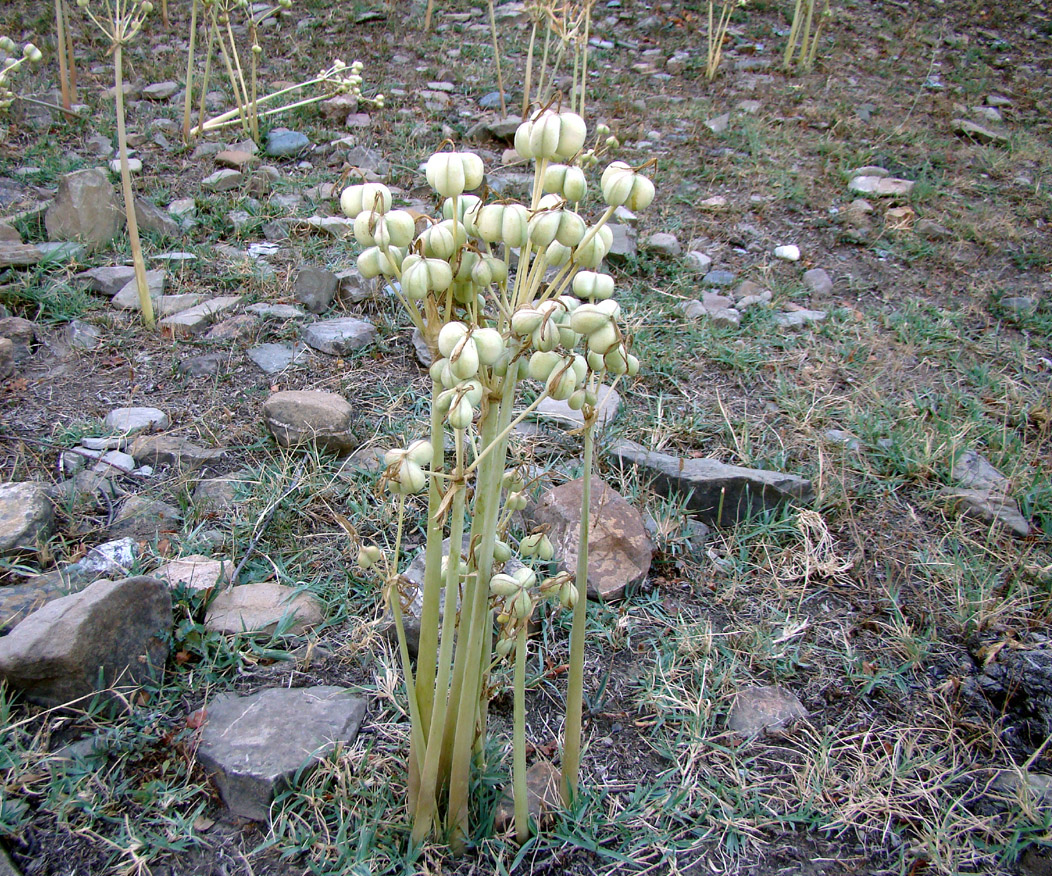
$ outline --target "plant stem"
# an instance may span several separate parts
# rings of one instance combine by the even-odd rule
[[[197,30],[197,22],[198,0],[192,0],[190,30],[185,87],[183,123],[183,139],[185,143],[189,143],[191,131],[190,125],[191,117],[192,92],[193,80],[193,67]]]
[[[59,63],[60,89],[63,109],[68,113],[72,108],[67,61],[67,49],[65,25],[62,0],[54,0],[56,27],[56,46]]]
[[[528,623],[528,619],[523,619],[516,635],[516,649],[513,685],[514,693],[513,744],[514,748],[513,761],[514,809],[517,842],[521,845],[529,838],[528,790],[526,774],[526,757],[525,684]]]
[[[501,113],[502,118],[507,116],[507,111],[504,90],[499,48],[498,41],[498,34],[495,19],[494,3],[493,0],[488,0],[488,9],[491,29],[493,40],[493,47],[494,55],[500,99]]]
[[[582,507],[576,572],[577,602],[574,608],[571,635],[563,757],[562,761],[564,805],[570,806],[577,794],[578,789],[582,742],[584,655],[587,609],[588,547],[591,507],[591,479],[594,449],[594,427],[597,414],[593,411],[585,420],[582,492]]]
[[[153,308],[148,286],[138,230],[134,198],[128,161],[124,106],[122,68],[122,47],[120,42],[116,40],[114,52],[117,126],[121,176],[126,218],[134,266],[140,306],[145,324],[152,329],[155,324]]]

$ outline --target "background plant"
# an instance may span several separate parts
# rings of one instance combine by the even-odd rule
[[[414,842],[444,831],[455,850],[463,847],[467,835],[472,761],[479,767],[485,753],[489,675],[499,659],[514,657],[513,767],[516,835],[521,843],[528,838],[525,719],[525,670],[528,624],[541,603],[552,598],[574,611],[563,761],[566,802],[576,796],[580,761],[590,485],[599,387],[605,379],[638,372],[638,365],[618,327],[613,277],[596,272],[613,239],[606,225],[617,206],[646,207],[655,193],[652,183],[623,162],[613,162],[603,174],[602,191],[608,209],[590,226],[576,209],[588,191],[584,168],[594,165],[610,131],[597,131],[596,146],[585,152],[586,126],[579,114],[542,110],[519,127],[514,141],[520,157],[537,161],[530,207],[510,202],[486,203],[468,192],[483,183],[483,162],[473,153],[438,152],[427,161],[426,179],[442,199],[442,217],[416,235],[413,215],[391,207],[391,193],[379,183],[351,186],[340,199],[363,249],[357,265],[364,276],[397,279],[396,295],[433,353],[430,436],[387,453],[384,479],[398,506],[398,528],[389,554],[372,545],[362,546],[360,564],[379,570],[397,630],[412,729],[408,771]],[[577,574],[544,575],[554,549],[543,530],[515,536],[511,522],[527,503],[523,477],[506,463],[511,429],[548,397],[565,401],[584,418],[584,465],[581,536]],[[412,667],[402,617],[418,596],[399,573],[408,495],[428,490],[424,581],[421,595],[419,653],[426,657]],[[544,387],[523,413],[514,413],[519,383],[528,376]],[[452,437],[452,465],[444,463],[447,429]],[[522,565],[515,571],[505,565],[515,557]],[[494,643],[492,612],[500,630]]]
[[[0,111],[6,110],[13,102],[16,96],[8,84],[11,78],[24,63],[37,63],[42,59],[42,54],[36,46],[31,43],[25,44],[19,58],[14,56],[17,51],[17,44],[7,36],[0,36],[0,51],[4,56],[0,66]]]
[[[127,227],[133,260],[140,307],[144,321],[151,329],[155,322],[152,300],[149,291],[138,228],[134,197],[129,166],[124,104],[123,75],[123,50],[139,33],[146,18],[153,9],[153,3],[146,0],[102,0],[102,16],[97,16],[91,7],[92,0],[77,0],[77,4],[109,40],[114,63],[116,112],[120,169]]]
[[[808,72],[812,67],[816,56],[818,41],[826,19],[831,16],[829,0],[796,0],[792,23],[783,59],[783,66],[788,72],[794,68]],[[821,4],[817,20],[815,20],[816,4]]]
[[[707,9],[707,33],[706,78],[710,80],[714,78],[722,58],[723,46],[734,9],[746,6],[746,0],[726,0],[721,4],[719,14],[714,15],[717,0],[708,0]]]

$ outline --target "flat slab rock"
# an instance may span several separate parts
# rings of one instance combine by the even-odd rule
[[[136,439],[130,447],[130,452],[139,465],[162,466],[170,466],[185,470],[192,470],[221,460],[225,455],[225,450],[204,448],[182,437],[169,435],[143,435]]]
[[[54,522],[53,509],[44,485],[33,482],[0,483],[0,555],[38,550],[42,542],[50,536]]]
[[[571,428],[578,428],[584,426],[584,418],[581,411],[571,409],[566,402],[546,397],[536,408],[535,414],[536,418],[554,420],[566,424]],[[620,410],[621,400],[616,390],[608,386],[601,386],[598,390],[598,417],[596,425],[600,430],[616,418]]]
[[[310,346],[320,352],[332,355],[345,355],[373,343],[377,336],[377,329],[371,322],[350,317],[318,322],[305,326],[302,331],[303,340]]]
[[[285,635],[301,635],[324,619],[323,604],[317,596],[274,582],[261,582],[232,587],[221,592],[213,599],[206,617],[205,627],[230,635],[246,632],[272,634],[280,630]]]
[[[650,568],[653,550],[643,517],[623,497],[594,475],[591,483],[589,531],[588,597],[608,601],[622,599],[626,589],[644,579]],[[548,491],[529,512],[530,519],[538,526],[546,526],[555,551],[555,559],[562,570],[575,572],[578,557],[582,513],[583,479],[578,479]]]
[[[981,521],[1006,527],[1015,537],[1024,538],[1030,534],[1029,523],[1021,513],[1017,503],[1009,497],[984,489],[948,489],[940,490],[939,495],[946,503],[952,512]]]
[[[21,621],[8,635],[0,638],[0,676],[23,691],[28,700],[46,707],[59,706],[117,685],[130,688],[161,676],[168,652],[167,642],[173,621],[171,598],[166,585],[150,577],[133,577],[116,581],[98,580],[80,592],[54,600]]]
[[[270,804],[276,792],[287,786],[302,768],[317,763],[339,744],[346,745],[354,742],[366,711],[366,701],[335,685],[295,689],[273,688],[245,697],[228,694],[219,695],[207,705],[197,756],[215,781],[228,808],[238,816],[261,821],[268,820]]]
[[[194,590],[209,590],[221,584],[228,583],[234,567],[232,562],[218,560],[202,555],[188,555],[164,564],[153,572],[153,576],[168,583],[172,587],[182,586]]]
[[[347,453],[355,449],[360,443],[351,430],[353,408],[341,395],[320,391],[281,391],[271,395],[264,406],[263,415],[267,427],[279,445],[287,447],[313,443],[320,447],[339,453]]]
[[[791,722],[808,716],[807,710],[793,692],[777,686],[748,688],[738,693],[728,716],[727,725],[728,729],[745,736],[755,736],[766,731],[782,729]]]
[[[609,455],[624,465],[635,465],[652,478],[652,486],[661,495],[683,500],[687,509],[706,523],[718,525],[735,523],[752,515],[770,510],[787,501],[810,502],[814,497],[811,481],[799,476],[764,470],[757,470],[727,464],[710,459],[685,459],[649,450],[631,441],[621,440],[610,446]]]

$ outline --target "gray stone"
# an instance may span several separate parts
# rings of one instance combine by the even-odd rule
[[[829,442],[833,444],[839,445],[850,451],[856,451],[861,447],[860,442],[850,433],[846,431],[837,429],[828,429],[823,433],[823,437]]]
[[[134,200],[136,219],[140,231],[158,235],[164,237],[177,237],[181,232],[181,227],[172,217],[168,211],[158,207],[151,202],[142,197],[136,196]]]
[[[646,241],[646,245],[648,249],[660,255],[672,257],[679,255],[682,251],[682,247],[675,235],[668,233],[660,232],[651,235]]]
[[[1001,299],[999,303],[1004,310],[1016,317],[1023,317],[1028,316],[1036,311],[1037,307],[1037,303],[1034,299],[1023,296],[1009,296]]]
[[[820,297],[825,297],[831,295],[833,288],[833,282],[826,271],[821,268],[814,268],[805,272],[803,276],[803,283],[812,293]]]
[[[24,244],[17,242],[0,242],[0,267],[15,266],[28,266],[37,264],[42,261],[43,256],[38,246],[31,244]]]
[[[227,359],[226,354],[216,353],[209,353],[188,357],[179,362],[179,373],[193,378],[210,377],[218,374],[223,364]]]
[[[100,340],[100,331],[94,326],[79,319],[73,319],[62,328],[63,339],[70,349],[88,351],[96,348]]]
[[[359,304],[371,299],[374,295],[375,285],[372,281],[364,279],[356,267],[335,273],[338,281],[337,290],[337,297],[340,303],[346,305]]]
[[[166,81],[145,86],[141,92],[141,97],[146,100],[155,101],[165,101],[172,97],[180,90],[180,86],[174,81]]]
[[[230,190],[238,187],[243,183],[245,177],[240,171],[224,168],[216,171],[204,178],[201,183],[202,188],[204,191],[217,193]]]
[[[828,314],[824,311],[801,309],[799,310],[776,314],[775,319],[776,324],[783,328],[797,328],[825,320]]]
[[[983,670],[978,680],[983,693],[993,700],[1010,703],[1013,713],[1027,715],[1031,738],[1052,735],[1052,649],[1048,648],[1046,643],[991,649],[975,655]]]
[[[734,330],[740,328],[741,314],[739,310],[735,308],[725,308],[711,312],[711,319],[713,326],[717,328]]]
[[[237,816],[263,821],[268,820],[270,803],[275,795],[289,785],[298,773],[303,774],[339,745],[350,745],[356,737],[367,708],[366,701],[346,689],[333,686],[319,686],[306,688],[270,688],[247,697],[221,693],[207,704],[197,757],[216,782],[225,804]]]
[[[301,635],[324,620],[324,605],[316,595],[271,581],[231,587],[220,592],[211,602],[205,621],[206,628],[232,635],[247,632],[266,634]]]
[[[23,583],[0,587],[0,631],[6,631],[27,616],[52,600],[77,592],[102,577],[126,576],[134,563],[137,552],[136,544],[129,538],[105,543],[90,549],[80,561],[29,579]]]
[[[192,500],[195,506],[204,511],[225,511],[234,507],[238,498],[238,487],[247,482],[242,479],[235,477],[220,477],[201,480],[196,486],[192,495]]]
[[[713,133],[718,135],[727,131],[730,121],[730,113],[724,113],[705,122],[705,126]]]
[[[49,489],[49,495],[71,513],[100,507],[104,504],[111,504],[121,493],[110,478],[102,474],[89,471],[79,471],[67,480],[59,483]]]
[[[318,322],[305,326],[302,330],[303,339],[312,348],[326,354],[340,356],[345,355],[374,343],[377,337],[377,329],[371,322],[351,317]]]
[[[415,355],[418,362],[423,368],[430,368],[435,356],[427,343],[422,332],[418,328],[414,328],[411,337]]]
[[[588,574],[588,597],[615,602],[623,597],[627,588],[642,581],[650,569],[653,551],[643,518],[623,497],[597,477],[592,476],[589,509]],[[582,515],[583,479],[578,479],[548,491],[529,512],[530,519],[536,525],[545,527],[555,549],[555,560],[563,571],[576,571]]]
[[[20,234],[16,228],[4,221],[0,221],[0,242],[19,244],[23,242]]]
[[[965,488],[1000,492],[1005,494],[1010,486],[1008,478],[1001,473],[981,455],[973,450],[967,449],[958,454],[952,466],[951,477],[956,484]]]
[[[222,168],[226,168],[240,171],[259,160],[252,153],[246,150],[224,150],[218,153],[214,157],[215,163]]]
[[[110,297],[114,296],[130,282],[135,277],[135,270],[133,266],[111,266],[91,269],[76,276],[87,281],[90,289]]]
[[[711,257],[701,251],[692,250],[686,254],[685,259],[689,267],[695,272],[700,274],[704,274],[709,271],[713,261]]]
[[[1009,139],[1007,134],[989,126],[965,119],[957,118],[952,121],[952,129],[954,133],[974,140],[983,144],[996,145],[1008,145]]]
[[[126,499],[117,516],[109,528],[109,534],[115,538],[133,538],[139,540],[152,540],[163,534],[170,534],[179,532],[182,515],[179,509],[159,500],[134,495]]]
[[[115,581],[99,580],[77,593],[53,600],[21,621],[8,635],[0,639],[0,676],[23,691],[28,700],[46,707],[56,707],[92,696],[96,692],[132,688],[161,677],[168,652],[167,644],[173,620],[170,594],[164,584],[149,577],[134,577]],[[108,693],[104,696],[115,704],[128,702]]]
[[[922,218],[917,220],[914,226],[914,232],[917,236],[927,240],[947,240],[955,238],[954,232],[942,225],[928,218]]]
[[[536,417],[542,419],[551,419],[559,421],[574,429],[584,426],[584,419],[581,411],[571,409],[565,401],[546,398],[538,406],[535,411]],[[601,386],[597,392],[598,400],[597,410],[598,410],[597,428],[601,429],[614,420],[620,411],[621,403],[619,394],[611,387]]]
[[[93,472],[108,476],[130,473],[136,467],[134,457],[119,450],[110,450],[105,453],[93,467]]]
[[[8,338],[0,337],[0,380],[5,380],[12,376],[15,371],[14,343]]]
[[[721,212],[727,209],[728,205],[728,201],[726,197],[720,195],[716,195],[703,200],[698,205],[699,209],[706,212]]]
[[[1024,538],[1029,535],[1030,529],[1028,522],[1022,515],[1017,504],[1013,499],[981,489],[943,489],[938,494],[946,502],[952,512],[984,522],[1004,526],[1016,537]]]
[[[724,270],[714,270],[708,272],[703,278],[703,283],[708,286],[724,287],[728,287],[733,285],[737,279],[737,275],[730,271]]]
[[[487,110],[496,110],[501,108],[502,102],[502,93],[499,91],[493,91],[484,95],[478,102],[480,107]],[[511,105],[513,99],[508,95],[504,95],[504,106]]]
[[[51,535],[54,524],[53,508],[44,485],[34,482],[9,482],[0,484],[0,556],[26,552],[36,552]]]
[[[268,429],[281,446],[296,446],[302,444],[312,444],[339,453],[347,453],[355,449],[360,443],[351,430],[353,411],[350,404],[342,397],[333,393],[317,391],[283,391],[272,394],[264,406],[264,419]]]
[[[849,190],[854,193],[864,195],[870,195],[880,197],[905,197],[910,194],[915,184],[914,182],[891,177],[863,176],[856,176],[849,183]]]
[[[793,721],[808,718],[808,712],[795,694],[779,686],[751,687],[741,691],[737,694],[727,718],[727,729],[746,737],[753,737],[762,733],[782,730]]]
[[[609,224],[613,237],[611,248],[607,255],[607,259],[613,264],[622,264],[637,255],[638,249],[638,233],[633,226],[622,224]]]
[[[276,374],[293,365],[300,364],[308,360],[309,354],[305,345],[299,344],[295,346],[288,344],[269,343],[260,345],[250,348],[247,352],[248,358],[266,374]]]
[[[544,825],[546,816],[562,807],[562,773],[547,760],[538,760],[526,770],[527,803],[529,819],[534,825]],[[509,784],[498,801],[494,817],[494,829],[498,832],[513,830],[515,817],[514,800],[514,788]]]
[[[140,311],[140,303],[138,285],[133,272],[132,276],[111,299],[111,305],[119,309],[133,311]],[[167,281],[166,271],[162,269],[146,270],[147,288],[153,304],[155,311],[159,311],[159,303],[164,291]]]
[[[814,497],[811,482],[799,476],[736,466],[709,459],[684,459],[649,450],[631,441],[623,440],[615,443],[609,450],[609,455],[623,465],[637,465],[642,475],[652,479],[651,487],[661,495],[684,501],[686,509],[707,523],[718,525],[731,525],[752,515],[771,510],[786,502],[809,503]]]
[[[170,466],[183,471],[191,471],[210,464],[215,464],[225,457],[225,450],[203,448],[179,436],[167,435],[141,435],[131,445],[130,452],[139,465],[157,466]]]
[[[40,261],[44,263],[59,263],[64,264],[82,260],[87,248],[82,244],[64,241],[38,243],[34,245],[40,256]]]
[[[294,282],[293,293],[294,299],[312,313],[317,314],[323,313],[331,306],[336,294],[338,283],[338,278],[333,272],[323,268],[309,266],[300,269]]]
[[[259,329],[261,321],[257,315],[250,313],[239,313],[224,320],[211,327],[203,336],[204,341],[214,343],[223,343],[228,349],[231,342],[239,342],[255,337]]]
[[[268,318],[284,320],[291,319],[303,319],[307,318],[307,313],[301,309],[292,305],[280,304],[257,303],[248,306],[245,311],[255,314],[264,319]]]
[[[110,411],[104,421],[104,426],[109,430],[127,435],[147,431],[160,431],[168,428],[170,424],[170,419],[163,411],[152,407],[133,407],[129,408],[118,408]]]
[[[35,323],[21,317],[7,316],[0,318],[0,336],[9,339],[13,345],[13,356],[15,364],[19,364],[31,358],[33,347],[37,339]]]
[[[55,199],[45,213],[45,225],[50,239],[58,241],[76,240],[82,243],[90,250],[94,251],[109,244],[117,234],[123,222],[122,214],[117,203],[116,192],[103,169],[91,168],[68,174],[61,179]]]
[[[310,141],[304,134],[284,128],[275,128],[268,132],[264,152],[269,157],[283,157],[297,155],[310,146]]]
[[[217,316],[239,305],[242,297],[236,295],[213,298],[161,319],[158,324],[162,334],[173,338],[189,338],[202,333],[214,322]]]

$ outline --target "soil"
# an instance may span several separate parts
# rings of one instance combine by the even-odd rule
[[[613,819],[631,795],[687,768],[653,740],[661,712],[649,697],[662,640],[691,625],[716,637],[715,650],[741,667],[737,680],[697,678],[697,706],[718,729],[736,683],[789,683],[808,709],[811,728],[834,728],[844,739],[880,727],[945,728],[947,746],[975,747],[977,769],[1024,763],[1039,773],[1052,769],[1041,739],[1050,731],[1008,698],[985,697],[977,685],[984,645],[1031,643],[1047,627],[1052,501],[1039,485],[1052,477],[1052,320],[1052,16],[1033,2],[834,0],[813,71],[788,75],[780,68],[791,4],[756,0],[734,16],[718,76],[705,80],[705,3],[600,1],[594,35],[615,45],[594,52],[588,118],[607,122],[634,164],[655,156],[659,199],[641,220],[640,236],[672,230],[683,244],[697,238],[719,267],[774,289],[779,301],[841,313],[842,335],[776,339],[759,367],[739,367],[754,351],[725,336],[684,358],[675,326],[646,323],[654,350],[670,351],[621,392],[627,408],[617,427],[633,440],[660,440],[667,452],[743,461],[735,427],[746,422],[754,455],[815,477],[835,550],[851,570],[822,579],[779,579],[778,544],[730,588],[720,566],[749,535],[717,533],[708,549],[666,539],[647,582],[604,616],[607,628],[590,657],[585,689],[593,693],[583,780]],[[57,457],[116,407],[153,406],[170,413],[171,433],[228,453],[209,474],[248,471],[279,482],[296,465],[273,446],[261,423],[261,404],[276,389],[328,390],[351,399],[361,437],[399,435],[429,395],[427,373],[415,360],[408,322],[384,294],[333,311],[368,318],[379,327],[379,343],[346,359],[312,354],[308,365],[265,376],[244,354],[251,344],[297,339],[297,326],[269,320],[234,341],[172,340],[76,290],[73,271],[0,269],[0,303],[37,323],[38,344],[0,389],[0,459],[6,479],[59,481]],[[969,394],[984,414],[1020,438],[1035,487],[1031,537],[1018,543],[977,523],[961,542],[986,546],[1008,569],[994,596],[1008,603],[1025,580],[1036,595],[977,630],[950,623],[918,557],[947,549],[943,518],[928,500],[941,475],[919,448],[910,481],[894,470],[877,479],[815,449],[828,400],[854,395],[861,406],[896,402],[901,428],[939,416],[925,404],[961,379],[945,366],[958,347],[1011,387],[1002,395]],[[430,197],[417,167],[446,136],[461,144],[496,85],[484,15],[467,0],[437,3],[434,34],[423,35],[421,4],[301,1],[278,28],[261,30],[264,83],[298,81],[331,63],[333,52],[364,61],[365,91],[387,97],[364,129],[343,130],[311,108],[282,116],[279,123],[307,133],[316,147],[348,134],[391,162],[387,181],[410,196]],[[340,517],[368,536],[392,521],[372,489],[350,482],[330,460],[332,492],[295,495],[295,507],[261,541],[245,575],[264,577],[274,556],[342,606],[319,636],[321,657],[284,661],[243,651],[221,682],[245,693],[269,685],[344,684],[371,697],[362,743],[394,762],[407,734],[379,688],[372,654],[381,647],[354,618],[378,613],[376,596],[347,578],[353,554]],[[685,815],[680,852],[655,849],[628,862],[572,841],[539,845],[523,857],[519,873],[816,873],[952,872],[952,866],[904,846],[910,815],[900,812],[889,834],[847,822],[819,829],[763,806],[744,798],[741,812],[696,809]],[[244,295],[247,300],[287,303],[300,265],[352,266],[355,248],[298,232],[267,260],[274,273],[208,248],[260,241],[262,222],[287,215],[338,214],[335,199],[316,197],[289,211],[261,198],[247,231],[235,231],[225,214],[239,203],[200,190],[213,165],[170,134],[158,146],[150,120],[181,117],[181,105],[132,101],[128,120],[146,169],[135,185],[162,206],[179,197],[197,200],[197,225],[180,241],[145,240],[148,254],[188,247],[208,256],[172,273],[173,291]],[[188,786],[204,788],[181,811],[202,803],[200,843],[156,854],[141,870],[161,875],[329,873],[323,859],[270,844],[266,827],[230,817],[193,759],[193,735],[185,720],[212,691],[186,683],[155,727],[139,728],[142,756],[127,773],[139,788],[161,773],[170,741]],[[34,126],[16,102],[0,142],[0,213],[12,215],[52,191],[63,171],[92,164],[82,145],[91,133],[113,134],[106,48],[73,11],[85,120]],[[25,875],[136,873],[135,856],[117,855],[106,834],[153,811],[149,802],[127,803],[88,830],[71,809],[51,807],[40,791],[0,785],[35,813],[17,833],[0,839]],[[751,770],[764,789],[799,778],[816,737],[756,739],[739,760],[738,741],[719,735],[696,753],[716,801],[730,771]],[[156,12],[127,54],[135,85],[183,78],[190,4],[171,0],[167,31]],[[855,242],[846,223],[850,170],[869,164],[918,183],[907,214],[889,217],[876,197],[867,240]],[[700,297],[699,277],[644,250],[615,272],[662,301]],[[274,161],[284,175],[270,198],[353,175],[343,146]],[[59,508],[59,532],[39,570],[74,559],[103,539],[113,509],[68,513]],[[550,677],[531,692],[529,738],[535,751],[552,753],[560,712],[562,644],[547,657]],[[965,872],[1038,872],[1049,833],[1036,828],[996,860],[963,858]],[[990,101],[1001,94],[1009,146],[988,146],[952,134],[953,120]],[[54,25],[42,4],[7,0],[0,29],[16,39],[48,43]],[[834,292],[819,299],[798,282],[802,266],[771,259],[773,246],[790,242],[835,279]],[[76,717],[68,727],[16,700],[9,720],[32,722],[52,751],[90,726]],[[795,611],[815,616],[806,646],[765,644],[748,633],[791,620]],[[503,77],[520,96],[528,28],[509,25],[502,37]],[[103,339],[94,351],[69,351],[62,332],[76,301]],[[149,482],[149,494],[185,505],[198,473],[161,472]],[[427,859],[418,872],[494,873],[488,850],[457,860]],[[921,657],[895,653],[889,630],[897,619],[929,644]],[[17,82],[45,95],[58,80],[52,51],[43,66]],[[221,354],[218,372],[202,379],[181,373],[180,364],[204,352]],[[448,109],[428,108],[418,94],[436,80],[455,83]],[[511,723],[510,693],[499,691],[490,711],[496,736]],[[1015,320],[1000,303],[1017,295],[1035,300],[1036,318]],[[799,411],[773,405],[779,380],[799,388]],[[947,226],[950,236],[924,240],[910,231],[921,218]],[[23,217],[16,224],[26,240],[45,240],[41,220]],[[490,167],[500,164],[502,145],[490,140],[474,147]],[[731,112],[730,133],[715,136],[704,123]],[[92,255],[87,266],[124,262],[125,252]],[[4,564],[1,584],[22,580],[27,568]],[[698,204],[719,194],[730,209],[708,213]],[[174,537],[153,547],[162,555],[183,548]],[[683,66],[664,76],[666,59],[682,53]],[[858,362],[841,355],[855,331]],[[760,103],[755,117],[737,108],[745,99]],[[229,528],[251,534],[248,514]],[[390,764],[380,779],[404,781]],[[660,396],[667,420],[653,417]]]

